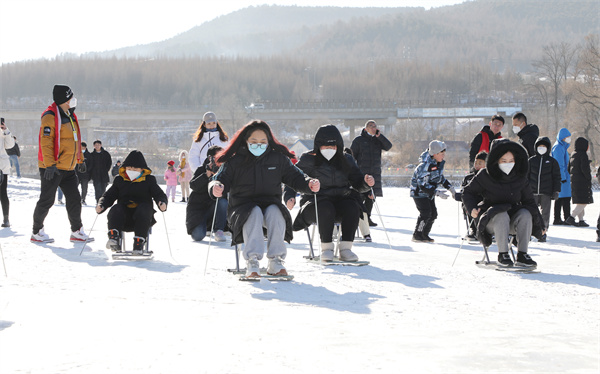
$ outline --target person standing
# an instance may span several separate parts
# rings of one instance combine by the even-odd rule
[[[15,145],[14,139],[9,130],[6,126],[3,117],[0,123],[0,201],[2,206],[3,216],[3,220],[2,227],[10,227],[9,218],[9,201],[7,191],[7,183],[11,168],[8,154],[7,154],[6,150],[11,148]]]
[[[578,137],[575,142],[575,149],[571,156],[569,164],[569,171],[571,178],[572,201],[575,206],[569,218],[564,222],[570,225],[581,227],[590,227],[583,219],[586,205],[593,203],[592,184],[590,161],[587,152],[589,148],[589,144],[588,140],[582,137]],[[575,217],[578,217],[578,222],[575,222]]]
[[[113,181],[119,175],[119,171],[122,163],[120,162],[122,161],[118,160],[117,161],[113,166],[111,170],[111,176],[113,177]]]
[[[489,153],[490,145],[493,140],[502,138],[501,131],[504,125],[505,121],[503,117],[497,114],[491,117],[489,125],[484,126],[481,130],[473,139],[470,146],[469,157],[469,167],[472,168],[475,161],[476,155],[480,152],[485,151]]]
[[[571,142],[571,134],[567,128],[561,128],[558,133],[556,140],[552,147],[552,151],[551,156],[558,162],[561,176],[561,189],[558,197],[555,201],[554,208],[554,220],[553,225],[565,225],[566,223],[561,218],[561,209],[566,220],[570,215],[571,186],[570,179],[570,175],[568,170],[569,158],[568,149]]]
[[[179,159],[180,164],[177,169],[178,178],[181,188],[182,199],[181,202],[185,202],[189,200],[190,192],[190,182],[194,174],[190,166],[189,159],[187,151],[184,150],[180,152]]]
[[[519,138],[519,142],[524,146],[528,153],[528,157],[532,157],[536,155],[535,144],[539,136],[539,129],[537,125],[527,123],[527,117],[522,113],[520,112],[515,114],[512,118],[513,131]]]
[[[223,129],[217,120],[216,115],[212,112],[206,112],[203,117],[203,120],[194,135],[194,142],[193,142],[189,152],[189,161],[193,173],[198,167],[202,166],[207,156],[208,148],[214,145],[217,145],[223,148],[227,147],[229,143],[229,138],[227,134]]]
[[[88,168],[90,153],[87,149],[87,145],[85,142],[81,142],[81,145],[84,158],[84,162],[76,170],[77,174],[81,188],[81,201],[82,205],[86,205],[86,199],[88,188],[89,181],[90,177],[89,175]]]
[[[109,176],[112,166],[112,159],[110,155],[102,146],[102,142],[99,140],[95,140],[93,144],[94,146],[94,151],[90,153],[89,161],[90,159],[89,172],[90,178],[93,182],[95,192],[96,202],[102,197],[110,180]]]
[[[10,160],[10,168],[15,167],[16,175],[17,173],[17,178],[21,178],[19,161],[20,155],[21,157],[20,149],[17,142],[17,138],[13,135],[14,146],[5,149],[8,156]],[[4,118],[0,118],[0,126],[5,126],[5,122]]]
[[[382,197],[382,180],[381,176],[382,172],[381,161],[381,157],[382,151],[388,151],[393,147],[392,143],[382,134],[374,120],[368,120],[360,135],[353,140],[350,147],[354,157],[362,173],[372,175],[375,180],[375,184],[371,190],[363,194],[363,198],[368,222],[369,226],[376,226],[371,217],[372,208],[376,197]],[[375,196],[371,193],[374,192]]]
[[[40,196],[34,210],[31,242],[50,242],[54,241],[44,231],[44,221],[55,199],[57,188],[60,186],[64,193],[66,200],[66,208],[71,228],[70,241],[92,241],[93,239],[84,233],[81,217],[81,196],[78,189],[78,181],[74,168],[84,162],[83,154],[81,148],[81,134],[77,117],[75,114],[76,100],[70,87],[63,85],[55,85],[53,89],[53,103],[42,113],[39,137],[38,165],[41,179]]]
[[[172,203],[175,201],[177,182],[178,178],[174,166],[175,161],[171,160],[167,162],[167,168],[164,174],[164,179],[166,182],[167,187],[166,188],[166,193],[167,199],[170,195]]]

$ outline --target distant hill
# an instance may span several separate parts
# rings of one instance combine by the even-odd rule
[[[170,58],[191,57],[263,57],[287,55],[318,61],[339,59],[362,61],[377,59],[425,60],[436,63],[455,61],[475,62],[489,64],[499,70],[509,67],[524,71],[529,70],[531,61],[539,56],[542,46],[561,41],[577,43],[590,33],[600,33],[600,0],[474,0],[460,4],[426,10],[422,8],[348,8],[326,7],[268,6],[249,7],[215,19],[169,39],[159,42],[86,55],[94,57],[166,57]]]

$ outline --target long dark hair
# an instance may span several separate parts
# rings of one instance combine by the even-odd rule
[[[273,134],[271,128],[266,122],[259,120],[253,120],[235,133],[228,147],[217,154],[217,162],[220,164],[228,161],[242,148],[247,148],[246,142],[254,130],[261,130],[266,134],[270,150],[278,152],[292,159],[294,156],[287,147],[278,141]]]
[[[193,138],[195,142],[199,142],[202,138],[204,134],[206,131],[206,122],[202,121],[200,125],[194,134]],[[219,137],[222,142],[226,142],[229,138],[228,135],[223,129],[218,121],[217,122],[217,129],[219,133]]]

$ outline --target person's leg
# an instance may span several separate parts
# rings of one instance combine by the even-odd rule
[[[359,219],[359,228],[361,233],[363,237],[370,236],[370,228],[368,222],[368,214],[365,212],[363,212],[363,216],[362,219]]]
[[[497,244],[499,253],[508,253],[509,249],[508,237],[510,230],[510,218],[507,212],[503,212],[497,214],[490,220],[486,226],[486,231],[494,236]]]
[[[57,192],[57,197],[58,201],[62,204],[62,202],[64,194],[61,188],[59,186]]]
[[[330,243],[332,242],[332,235],[334,226],[335,214],[335,207],[329,200],[322,200],[318,202],[319,224],[319,231],[321,242]],[[315,208],[314,203],[302,210],[302,217],[308,224],[316,223]]]
[[[242,255],[245,260],[249,260],[252,256],[258,260],[262,259],[264,252],[264,246],[263,223],[264,219],[262,211],[257,205],[252,210],[248,218],[244,224],[242,231],[244,242],[244,246]]]
[[[64,194],[65,198],[66,208],[71,227],[71,232],[77,231],[82,228],[81,211],[81,196],[78,189],[78,180],[75,171],[62,171],[62,179],[59,185]]]
[[[49,181],[44,178],[45,169],[39,168],[41,178],[40,195],[33,214],[33,226],[32,230],[35,235],[43,227],[45,219],[50,209],[54,203],[58,186],[61,180],[61,175],[55,175],[53,179]]]
[[[338,201],[334,204],[336,213],[336,218],[341,218],[341,227],[342,233],[341,240],[344,241],[353,242],[360,218],[360,207],[354,200],[350,199],[347,199]]]
[[[85,179],[83,178],[81,179],[80,180],[81,188],[81,192],[82,202],[85,202],[88,190],[89,179]]]
[[[549,223],[551,212],[551,196],[545,195],[535,195],[536,199],[536,203],[540,206],[543,219],[545,226],[546,229],[550,228],[549,227]]]
[[[203,240],[206,236],[207,228],[206,222],[202,222],[192,230],[191,236],[194,241],[199,241]]]
[[[116,204],[111,207],[107,215],[107,224],[108,230],[116,229],[120,232],[122,232],[125,226],[125,220],[126,214],[124,205],[120,204]]]
[[[16,173],[18,178],[22,177],[21,176],[20,171],[19,159],[17,155],[11,155],[10,157],[11,167],[15,167]]]
[[[216,218],[215,216],[214,231],[224,230],[225,228],[227,217],[227,212],[228,202],[226,198],[219,198],[217,203]],[[212,213],[214,214],[214,210]]]
[[[271,259],[278,258],[285,259],[287,251],[284,240],[286,228],[286,223],[280,208],[274,204],[266,207],[264,214],[264,225],[267,229],[267,258]]]
[[[419,213],[416,226],[413,235],[413,240],[421,241],[425,240],[424,233],[425,226],[432,215],[430,202],[428,198],[413,198],[414,201]]]
[[[557,198],[554,202],[554,225],[561,224],[562,221],[561,216],[561,211],[563,203],[563,202],[562,198]]]
[[[510,221],[510,234],[516,235],[517,243],[517,247],[519,252],[527,253],[528,249],[528,245],[530,240],[533,226],[533,222],[531,214],[527,209],[524,208],[517,211],[513,216]]]
[[[94,185],[96,204],[101,197],[104,192],[103,189],[103,183],[95,179],[93,179],[93,187]]]
[[[426,221],[423,231],[423,236],[427,239],[431,241],[433,240],[429,237],[429,234],[432,228],[433,224],[437,217],[438,216],[437,209],[435,202],[435,198],[431,199],[425,199],[429,201],[430,210],[431,214],[430,218]]]
[[[3,216],[5,221],[8,221],[9,211],[9,205],[10,203],[8,197],[7,191],[7,187],[8,175],[4,175],[4,178],[2,178],[2,182],[0,185],[0,199],[2,207]]]
[[[570,216],[571,206],[571,197],[565,197],[562,204],[563,208],[563,214],[565,218],[565,220]]]
[[[586,204],[576,204],[571,215],[571,216],[576,217],[577,217],[579,221],[583,221],[583,219],[585,212],[585,208]]]

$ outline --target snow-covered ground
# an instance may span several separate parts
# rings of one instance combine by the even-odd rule
[[[600,243],[595,243],[595,224],[599,211],[597,202],[586,210],[590,228],[551,226],[547,243],[531,242],[531,255],[539,263],[540,274],[516,274],[478,268],[473,264],[483,256],[480,245],[463,245],[453,266],[465,229],[456,201],[438,199],[439,217],[433,228],[434,244],[415,244],[410,239],[418,213],[405,188],[387,188],[378,203],[392,246],[390,250],[382,224],[373,230],[374,243],[355,243],[355,253],[372,264],[364,267],[325,267],[304,261],[308,242],[305,232],[297,232],[288,252],[286,267],[296,278],[291,282],[242,283],[225,269],[235,266],[234,252],[228,244],[212,242],[207,263],[208,241],[194,243],[185,231],[185,203],[173,203],[163,217],[159,212],[150,243],[156,257],[152,262],[113,262],[104,248],[106,237],[106,214],[97,216],[92,206],[82,208],[86,232],[97,218],[92,233],[96,239],[79,255],[82,245],[69,243],[69,226],[64,206],[54,206],[47,217],[45,229],[57,242],[40,246],[29,242],[33,210],[40,186],[38,180],[9,178],[12,228],[0,229],[1,246],[8,276],[0,268],[0,373],[414,373],[478,373],[485,372],[600,373]]]

